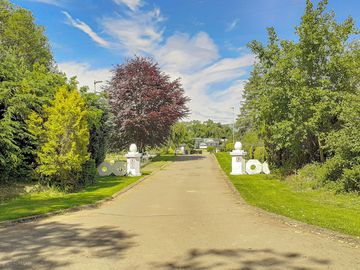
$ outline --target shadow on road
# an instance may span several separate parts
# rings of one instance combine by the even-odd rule
[[[205,270],[219,269],[238,270],[278,269],[295,270],[310,270],[319,269],[319,267],[323,267],[327,269],[330,264],[330,260],[324,259],[318,259],[314,257],[306,257],[298,253],[285,253],[277,252],[271,249],[209,249],[205,250],[197,249],[192,249],[182,258],[177,260],[160,263],[155,263],[151,266],[155,269],[174,270],[174,269]]]
[[[55,269],[59,267],[66,267],[71,265],[75,259],[81,257],[85,260],[92,257],[112,257],[121,258],[122,252],[134,245],[131,239],[136,235],[129,235],[114,227],[105,226],[94,228],[85,228],[77,224],[65,224],[57,222],[51,222],[42,224],[36,223],[21,225],[10,228],[0,228],[0,269],[12,270],[39,269]]]

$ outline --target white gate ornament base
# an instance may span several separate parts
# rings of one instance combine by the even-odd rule
[[[241,151],[242,146],[241,142],[236,142],[234,146],[234,150],[229,154],[232,156],[232,170],[230,174],[232,175],[251,174],[258,174],[262,173],[266,174],[270,174],[270,171],[269,166],[267,162],[262,163],[258,160],[254,159],[251,159],[246,162],[244,158],[246,154],[246,152],[242,150]]]
[[[249,174],[260,174],[262,172],[263,168],[263,167],[260,161],[259,160],[251,159],[246,163],[246,173]]]

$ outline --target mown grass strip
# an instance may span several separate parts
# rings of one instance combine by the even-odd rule
[[[82,191],[74,193],[65,193],[53,190],[49,190],[42,192],[31,194],[22,195],[16,198],[1,204],[0,205],[0,222],[2,221],[11,220],[63,210],[79,206],[96,203],[96,202],[110,197],[124,188],[140,179],[142,177],[128,177],[109,176],[105,177],[97,177],[97,183],[93,185],[84,188]],[[162,156],[156,158],[144,167],[144,175],[149,174],[174,159],[174,157],[169,156],[161,157]]]
[[[360,236],[360,197],[356,198],[352,195],[335,195],[324,190],[304,191],[294,191],[286,182],[278,179],[272,175],[244,175],[236,176],[230,175],[231,167],[231,156],[227,153],[217,153],[216,157],[221,167],[244,199],[248,203],[268,211],[310,224],[315,225],[356,236]],[[348,196],[349,200],[343,199]],[[352,203],[348,203],[350,199]]]

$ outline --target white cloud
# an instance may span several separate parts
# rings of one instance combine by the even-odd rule
[[[241,57],[232,59],[231,58],[221,59],[215,62],[211,65],[193,74],[182,74],[182,76],[184,87],[187,93],[192,99],[190,103],[190,107],[192,111],[191,119],[196,119],[205,120],[210,118],[220,122],[228,123],[232,121],[232,112],[229,107],[235,106],[238,110],[240,101],[242,97],[242,93],[245,81],[240,79],[246,72],[244,68],[253,64],[255,58],[251,55],[245,55]],[[226,83],[230,83],[230,86],[226,88],[216,87],[217,84],[223,84]],[[215,91],[207,91],[211,88],[215,88]]]
[[[103,81],[103,83],[96,86],[98,89],[103,85],[111,78],[111,73],[110,69],[93,69],[90,65],[86,63],[72,62],[65,62],[61,63],[58,63],[59,70],[66,73],[67,77],[71,77],[76,76],[79,82],[80,86],[88,86],[92,91],[94,87],[94,80],[99,81]]]
[[[113,0],[119,3],[128,5],[129,9],[116,16],[101,18],[100,25],[111,40],[111,49],[128,56],[134,54],[152,56],[160,65],[162,69],[173,78],[180,77],[187,95],[191,98],[190,107],[192,112],[190,119],[206,120],[210,118],[220,122],[228,123],[232,122],[233,113],[230,107],[234,106],[238,109],[245,81],[241,78],[247,73],[246,68],[254,63],[254,55],[248,54],[231,58],[221,58],[216,44],[206,32],[199,32],[192,35],[185,33],[176,32],[165,38],[164,33],[164,18],[158,8],[147,11],[138,8],[144,3],[140,1],[120,0]],[[94,70],[86,63],[59,63],[60,68],[70,75],[77,74],[80,82],[93,88],[93,80],[106,80],[112,74],[107,70]],[[78,20],[72,20],[72,25],[91,34],[94,41],[104,47],[110,47],[108,42],[102,39],[84,23]],[[236,27],[237,21],[233,21],[230,28]]]
[[[52,5],[59,6],[63,6],[65,4],[66,0],[28,0],[26,1],[36,2]]]
[[[230,87],[223,91],[220,91],[214,94],[214,98],[218,99],[222,101],[226,101],[226,100],[230,101],[235,97],[240,101],[242,98],[244,87],[247,81],[248,80],[236,80]]]
[[[102,26],[107,34],[113,37],[114,41],[118,44],[118,48],[125,50],[126,54],[148,53],[154,50],[163,39],[163,29],[159,25],[164,19],[161,15],[160,9],[156,8],[148,12],[128,12],[123,16],[103,18],[102,22]]]
[[[67,17],[68,21],[69,24],[74,27],[79,29],[85,33],[94,41],[100,45],[108,48],[110,47],[110,43],[102,38],[92,30],[90,26],[83,22],[78,19],[73,19],[69,13],[65,11],[63,11],[63,14]]]
[[[229,23],[228,24],[226,28],[226,32],[227,30],[228,32],[234,30],[238,24],[239,20],[240,19],[236,19],[231,22]]]
[[[164,68],[170,71],[186,72],[188,73],[203,67],[219,58],[217,47],[211,38],[204,32],[200,32],[192,37],[185,33],[176,33],[168,38],[163,46],[153,52],[155,58],[159,60]]]
[[[123,4],[125,5],[130,9],[133,11],[137,10],[139,7],[143,6],[143,2],[140,0],[114,0],[115,3],[121,5],[119,4]]]

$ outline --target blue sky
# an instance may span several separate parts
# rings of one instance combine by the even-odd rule
[[[255,58],[246,47],[247,43],[255,39],[266,43],[266,27],[274,26],[281,39],[295,39],[294,28],[299,22],[305,6],[305,0],[160,0],[156,1],[144,0],[20,0],[13,2],[32,11],[38,24],[44,25],[51,44],[54,55],[60,69],[70,76],[77,75],[81,85],[88,85],[93,88],[92,82],[96,79],[106,81],[111,75],[110,71],[114,65],[122,63],[126,57],[130,57],[135,54],[151,56],[161,65],[162,69],[174,78],[181,77],[187,95],[191,97],[190,107],[192,111],[190,119],[205,120],[209,118],[226,123],[233,121],[230,107],[234,106],[238,109],[242,91]],[[360,10],[360,0],[329,0],[329,9],[336,11],[336,18],[341,21],[351,14],[359,28]]]

